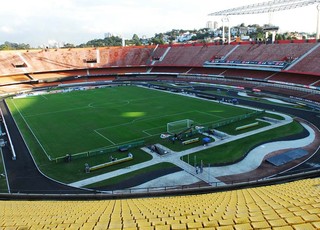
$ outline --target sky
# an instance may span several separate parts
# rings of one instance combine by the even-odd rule
[[[104,38],[104,33],[111,33],[131,40],[134,33],[140,37],[144,36],[151,37],[160,32],[165,32],[175,29],[198,29],[206,27],[206,21],[216,21],[221,24],[221,17],[216,17],[208,16],[208,14],[218,11],[241,6],[253,4],[266,1],[267,0],[227,0],[223,1],[211,0],[138,0],[134,1],[126,0],[46,0],[42,1],[36,0],[5,0],[1,2],[0,13],[0,45],[6,41],[18,43],[25,43],[35,47],[56,43],[71,43],[77,45],[81,44],[93,39]],[[272,24],[279,26],[281,32],[294,31],[316,33],[316,22],[317,14],[316,5],[302,8],[274,13],[270,18],[268,14],[237,16],[231,16],[229,25],[234,26],[244,23],[247,25],[252,24],[267,24],[271,20]]]

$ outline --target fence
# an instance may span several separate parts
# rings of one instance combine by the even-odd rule
[[[224,121],[219,122],[208,126],[209,128],[214,129],[223,126],[239,121],[256,116],[260,115],[265,113],[264,109],[263,111],[255,111],[251,113],[246,114],[233,117]]]
[[[192,136],[198,133],[201,131],[214,129],[227,125],[236,122],[249,118],[260,115],[265,113],[265,111],[263,110],[261,111],[255,111],[251,113],[246,114],[233,117],[217,123],[205,124],[203,129],[197,130],[193,130],[190,132],[185,133],[181,135],[182,138],[186,138],[190,136]]]
[[[114,146],[109,148],[102,148],[85,152],[84,152],[73,154],[68,155],[61,157],[50,159],[52,160],[58,162],[56,163],[64,161],[69,157],[73,159],[77,159],[94,156],[100,155],[108,153],[115,152],[121,150],[125,150],[136,147],[143,146],[145,142],[142,140],[143,141],[138,141],[130,143],[129,143],[125,145]]]

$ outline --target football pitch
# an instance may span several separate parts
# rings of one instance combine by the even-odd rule
[[[187,119],[193,120],[196,125],[212,124],[233,117],[251,112],[251,110],[213,102],[191,97],[134,86],[121,86],[53,94],[48,94],[23,98],[7,99],[6,101],[28,145],[31,143],[39,145],[48,158],[55,158],[87,151],[121,145],[140,140],[155,141],[159,140],[161,134],[167,131],[167,123]]]

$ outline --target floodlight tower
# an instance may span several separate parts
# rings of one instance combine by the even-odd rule
[[[230,44],[231,36],[230,21],[228,16],[226,16],[221,19],[222,23],[222,31],[223,29],[222,36],[222,42],[225,43],[225,23],[228,23],[228,44]]]
[[[273,0],[271,1],[265,2],[239,7],[221,11],[215,12],[208,15],[211,16],[220,16],[224,17],[232,15],[238,15],[255,14],[270,13],[278,11],[282,11],[287,10],[313,5],[320,2],[320,0]],[[319,37],[320,16],[319,14],[320,8],[319,4],[317,7],[318,12],[317,31],[317,35],[319,39]]]
[[[316,34],[316,38],[319,39],[320,39],[320,4],[318,4],[317,7],[317,12],[318,10],[317,15],[317,29],[316,32],[317,30]]]

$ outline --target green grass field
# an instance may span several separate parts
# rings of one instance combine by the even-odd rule
[[[250,110],[179,95],[132,86],[123,86],[83,91],[75,91],[64,93],[35,96],[25,98],[7,99],[6,101],[26,140],[30,146],[38,144],[38,148],[31,148],[40,150],[48,157],[54,158],[76,153],[123,144],[138,140],[158,140],[160,134],[166,132],[166,126],[168,122],[191,118],[197,124],[208,124],[222,121],[226,119],[251,112]]]

